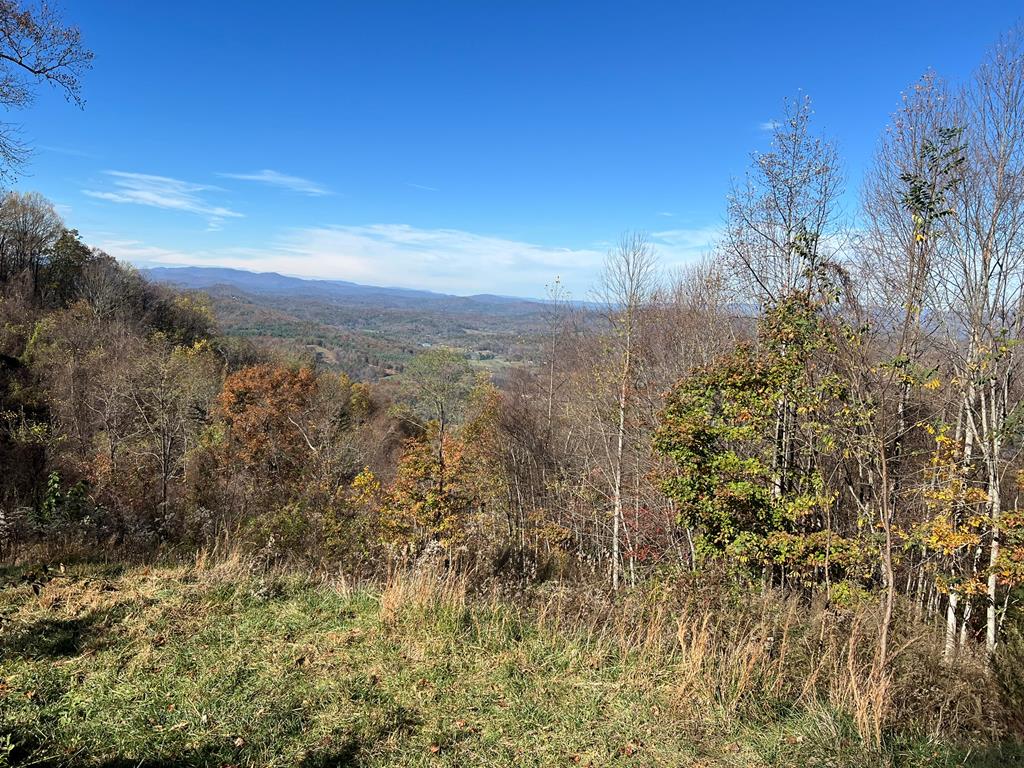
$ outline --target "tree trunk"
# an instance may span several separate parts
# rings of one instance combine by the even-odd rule
[[[954,659],[956,651],[957,630],[958,622],[956,612],[959,600],[959,594],[954,590],[950,590],[947,603],[945,639],[943,657],[943,661],[948,665],[952,663]]]
[[[613,525],[612,548],[612,586],[617,590],[620,584],[620,548],[621,527],[623,519],[622,488],[623,464],[626,422],[626,414],[628,402],[628,380],[631,364],[631,332],[627,329],[618,403],[618,425],[616,439],[615,463],[613,471]]]

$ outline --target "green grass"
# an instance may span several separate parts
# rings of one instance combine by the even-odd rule
[[[879,755],[866,750],[843,718],[827,711],[769,707],[757,722],[735,724],[711,711],[696,714],[678,695],[672,665],[621,654],[577,633],[546,628],[503,603],[467,606],[459,600],[384,599],[370,591],[346,592],[293,577],[253,578],[234,568],[194,569],[73,567],[36,590],[14,570],[0,576],[0,765],[201,766],[817,766],[966,764],[949,750],[923,742]],[[1010,765],[1008,755],[968,758],[967,764]]]

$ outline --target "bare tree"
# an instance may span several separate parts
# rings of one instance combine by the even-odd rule
[[[920,426],[909,414],[913,392],[921,383],[926,340],[934,330],[934,321],[924,308],[934,302],[937,255],[945,242],[944,219],[948,215],[949,197],[960,178],[961,154],[960,136],[945,86],[930,72],[904,96],[903,107],[893,115],[863,188],[864,230],[857,249],[861,326],[871,330],[849,349],[856,350],[849,372],[860,411],[865,415],[858,434],[857,471],[850,478],[850,496],[864,517],[876,519],[882,530],[881,560],[884,590],[883,623],[880,638],[880,665],[887,664],[887,645],[895,598],[894,525],[908,491],[905,487],[904,446],[911,430]],[[958,594],[954,588],[949,595],[950,635],[955,634]],[[884,365],[871,365],[881,355]]]
[[[1000,556],[1000,524],[1006,491],[1003,476],[1010,468],[1007,426],[1023,397],[1017,381],[1022,361],[1016,344],[1024,332],[1024,176],[1024,32],[1019,29],[999,42],[960,97],[960,108],[964,118],[966,166],[955,202],[952,245],[945,252],[941,299],[951,359],[963,392],[962,417],[966,462],[976,450],[984,469],[982,481],[987,491],[989,516],[986,611],[986,645],[990,654],[996,648],[998,615],[998,571]],[[973,567],[979,570],[980,546]]]
[[[23,193],[12,192],[7,194],[0,205],[0,284],[11,278],[27,272],[32,284],[32,290],[36,291],[40,268],[46,255],[64,231],[64,223],[50,202],[40,194],[35,192]]]
[[[547,430],[549,439],[553,428],[553,413],[556,383],[556,373],[559,357],[559,342],[565,334],[570,309],[568,291],[557,276],[551,285],[547,286],[547,292],[544,316],[545,324],[545,356],[544,365],[546,369],[546,408]]]
[[[816,277],[828,240],[834,237],[837,201],[842,181],[835,145],[811,131],[812,107],[809,97],[802,96],[786,102],[784,118],[773,125],[770,152],[753,154],[751,167],[743,184],[735,185],[729,197],[726,233],[721,247],[743,288],[747,298],[762,306],[778,301],[800,287],[809,287]]]
[[[83,46],[79,28],[64,24],[53,6],[45,0],[35,3],[20,3],[13,0],[0,0],[0,104],[9,109],[22,109],[31,104],[34,98],[33,85],[47,83],[58,89],[74,104],[83,106],[80,77],[92,65],[93,53]],[[18,136],[18,126],[0,123],[0,178],[11,179],[25,159],[29,150]]]
[[[644,310],[648,305],[658,285],[656,253],[644,233],[627,233],[621,238],[617,248],[608,254],[598,292],[611,332],[611,358],[614,371],[616,391],[615,425],[610,437],[605,443],[611,477],[613,513],[611,543],[611,578],[613,587],[618,588],[620,584],[625,458],[628,420],[635,405],[635,382],[637,363],[637,345]]]

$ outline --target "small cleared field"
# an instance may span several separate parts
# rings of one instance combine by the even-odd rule
[[[1012,756],[954,754],[927,741],[882,753],[865,748],[841,716],[824,710],[765,708],[763,717],[743,723],[710,709],[698,711],[680,696],[673,664],[618,652],[601,639],[525,618],[499,601],[468,605],[458,589],[424,579],[395,584],[379,592],[341,589],[296,577],[255,577],[236,565],[213,568],[160,568],[74,567],[44,576],[4,571],[0,591],[0,765],[193,766],[712,766],[1009,765]]]

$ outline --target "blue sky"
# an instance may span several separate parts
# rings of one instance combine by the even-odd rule
[[[751,151],[766,148],[764,125],[779,114],[783,99],[802,90],[814,99],[818,125],[837,140],[846,165],[851,214],[863,169],[902,91],[930,67],[954,81],[968,76],[989,46],[1018,20],[1015,2],[910,2],[692,3],[523,1],[347,2],[297,3],[85,0],[65,3],[66,17],[79,25],[97,60],[85,79],[83,112],[45,92],[30,109],[13,116],[37,151],[18,187],[45,193],[89,242],[134,263],[207,264],[454,292],[538,296],[557,274],[581,298],[597,274],[603,253],[624,229],[650,231],[666,265],[685,263],[709,249],[722,222],[729,181],[743,174]]]

